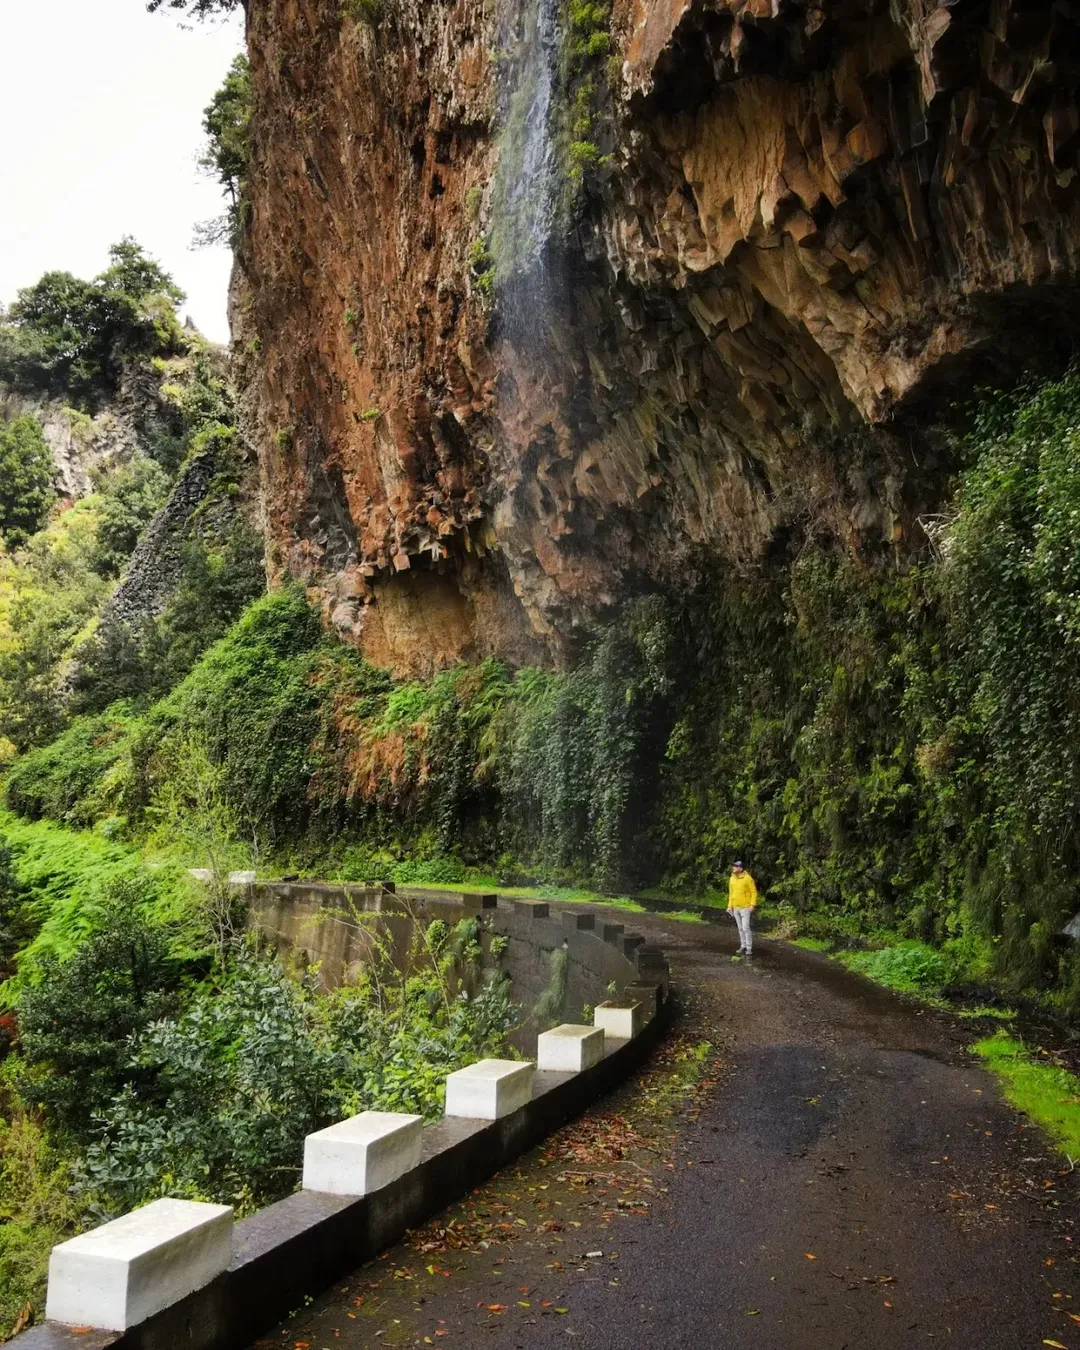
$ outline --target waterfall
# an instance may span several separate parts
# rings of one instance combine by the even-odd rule
[[[496,177],[491,241],[508,335],[525,338],[548,303],[551,280],[547,253],[559,208],[561,183],[554,128],[560,45],[559,0],[507,0],[511,10],[504,20],[504,60],[502,68],[500,157]]]

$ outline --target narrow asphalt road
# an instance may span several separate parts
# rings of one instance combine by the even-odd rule
[[[667,947],[682,1008],[670,1043],[641,1075],[485,1187],[256,1343],[323,1350],[391,1345],[608,1348],[759,1347],[763,1350],[887,1350],[926,1345],[1001,1350],[1080,1345],[1080,1279],[1073,1248],[1076,1178],[1035,1130],[1014,1113],[965,1051],[979,1029],[945,1014],[920,1010],[815,956],[765,939],[752,965],[731,962],[734,931],[644,916],[633,925]]]

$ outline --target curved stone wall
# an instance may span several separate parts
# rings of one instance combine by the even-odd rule
[[[452,926],[469,915],[482,917],[481,934],[486,950],[495,935],[507,939],[499,965],[510,977],[513,996],[525,1019],[514,1043],[518,1050],[528,1051],[539,1028],[532,1014],[540,998],[552,990],[559,951],[566,952],[561,1004],[549,1009],[556,1020],[579,1020],[583,1011],[622,993],[642,977],[666,980],[666,964],[660,954],[621,923],[578,907],[528,900],[515,900],[486,893],[461,893],[411,887],[390,890],[380,885],[331,884],[303,881],[260,883],[249,888],[250,921],[286,956],[305,966],[318,964],[323,982],[330,989],[353,977],[371,960],[376,942],[386,943],[398,967],[407,961],[415,923],[440,919]]]

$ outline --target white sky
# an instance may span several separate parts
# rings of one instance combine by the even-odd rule
[[[104,269],[109,245],[129,233],[162,263],[189,297],[182,308],[213,341],[227,341],[226,294],[230,263],[228,249],[190,250],[194,223],[219,215],[223,202],[217,186],[200,174],[195,162],[203,142],[202,113],[243,42],[240,18],[181,27],[171,13],[146,14],[144,0],[0,0],[0,302],[9,303],[19,288],[33,283],[46,270],[66,270],[88,279]]]

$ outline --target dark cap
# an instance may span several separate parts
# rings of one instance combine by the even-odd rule
[[[732,865],[735,868],[742,868],[744,865],[741,860],[735,860]]]

